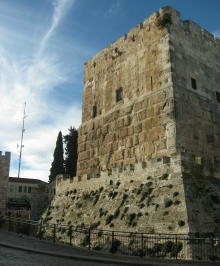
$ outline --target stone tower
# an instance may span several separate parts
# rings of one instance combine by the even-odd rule
[[[5,155],[2,155],[2,153],[0,150],[0,210],[2,214],[4,214],[6,209],[7,197],[8,183],[9,175],[10,163],[10,159],[11,155],[10,152],[5,152]]]
[[[166,231],[167,227],[172,227],[175,219],[179,219],[179,226],[185,229],[181,232],[210,231],[220,231],[220,98],[220,40],[191,21],[181,21],[179,12],[169,7],[164,7],[109,46],[85,63],[84,76],[84,95],[82,124],[79,131],[78,150],[78,169],[77,175],[79,179],[88,179],[114,175],[119,179],[132,171],[134,179],[146,180],[150,175],[154,189],[155,204],[159,206],[173,204],[173,211],[171,216],[156,212],[149,216],[148,224],[153,224],[157,231]],[[178,194],[179,200],[173,201]]]

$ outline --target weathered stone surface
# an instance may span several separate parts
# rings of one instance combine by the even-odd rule
[[[85,76],[82,124],[79,131],[79,139],[77,179],[70,185],[67,180],[57,184],[58,193],[53,204],[59,204],[67,190],[79,190],[78,198],[83,199],[83,193],[98,191],[103,187],[103,192],[98,193],[102,200],[93,208],[91,204],[82,200],[85,205],[84,212],[80,219],[73,218],[75,223],[88,221],[89,216],[93,222],[100,220],[100,228],[110,228],[99,217],[98,209],[105,208],[112,216],[119,207],[124,194],[129,195],[124,203],[124,208],[129,207],[129,213],[140,212],[146,215],[138,221],[137,229],[143,230],[148,227],[153,228],[157,232],[165,232],[186,233],[190,231],[213,232],[220,231],[220,161],[219,157],[220,147],[220,56],[220,41],[191,21],[180,21],[178,12],[169,7],[164,7],[143,22],[143,27],[135,27],[129,31],[126,38],[122,37],[88,61],[85,66]],[[114,221],[114,228],[125,230],[130,230],[125,215]],[[158,26],[158,19],[163,21],[163,15],[169,13],[171,22],[163,26]],[[137,192],[147,184],[150,188],[143,199]],[[97,113],[94,118],[91,113],[95,105],[97,109]],[[110,192],[118,192],[114,199],[108,196]],[[114,186],[108,184],[111,177]],[[178,221],[183,221],[182,226],[178,226]],[[120,182],[120,186],[116,187],[116,182]],[[68,203],[75,204],[75,199]]]

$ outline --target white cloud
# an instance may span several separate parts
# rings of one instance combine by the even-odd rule
[[[111,6],[110,7],[104,14],[105,17],[111,17],[116,14],[119,10],[120,8],[120,4],[119,0],[114,0]]]
[[[54,148],[57,136],[60,130],[65,134],[70,126],[79,126],[81,118],[81,109],[80,104],[72,106],[66,106],[58,99],[53,97],[53,92],[54,88],[64,85],[69,79],[69,71],[63,67],[62,55],[49,53],[45,49],[49,43],[52,35],[55,35],[57,29],[62,20],[75,0],[56,0],[54,3],[54,8],[51,25],[48,26],[48,30],[38,42],[38,50],[35,43],[35,50],[30,48],[32,41],[27,44],[25,40],[29,38],[23,32],[15,34],[15,38],[19,38],[20,42],[24,44],[23,50],[16,46],[20,54],[14,56],[8,44],[13,42],[13,31],[17,31],[15,30],[0,27],[0,33],[6,31],[9,39],[5,42],[0,44],[0,104],[1,106],[0,119],[1,128],[0,133],[0,150],[7,150],[12,151],[11,176],[17,176],[17,162],[18,154],[17,145],[20,139],[21,129],[23,103],[27,101],[27,117],[25,121],[24,147],[23,154],[21,176],[31,178],[40,178],[47,181]],[[25,45],[29,45],[27,51],[25,51]],[[75,76],[72,74],[72,80]],[[71,69],[74,69],[74,64]]]

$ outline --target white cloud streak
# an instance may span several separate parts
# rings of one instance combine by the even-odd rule
[[[61,20],[65,15],[71,6],[73,4],[74,0],[55,0],[53,4],[54,5],[54,9],[51,26],[42,39],[40,46],[40,54],[45,48],[45,47],[58,26]]]
[[[24,48],[21,52],[19,45],[18,49],[19,57],[12,55],[12,50],[0,40],[0,104],[1,106],[0,119],[1,128],[0,133],[0,150],[8,150],[12,152],[12,159],[10,175],[17,176],[17,144],[19,141],[21,130],[21,123],[23,103],[26,101],[27,105],[26,131],[24,137],[24,145],[21,176],[31,178],[40,178],[47,181],[57,135],[60,130],[65,134],[70,126],[79,126],[81,118],[81,109],[80,105],[70,106],[66,106],[58,99],[53,97],[53,91],[55,87],[61,86],[67,82],[69,78],[69,74],[63,66],[62,54],[60,54],[61,60],[58,58],[59,54],[49,54],[45,49],[58,28],[62,20],[74,2],[74,0],[55,0],[51,25],[48,26],[48,30],[38,42],[38,48],[36,44],[35,53],[30,54],[31,50],[25,51],[26,47],[24,41]],[[0,28],[8,33],[8,42],[16,43],[13,38],[13,34],[17,29]],[[21,32],[21,42],[26,39],[24,32]],[[19,36],[18,32],[15,36]]]

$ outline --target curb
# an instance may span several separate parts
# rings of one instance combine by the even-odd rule
[[[165,265],[166,264],[158,261],[153,261],[134,262],[123,260],[117,259],[101,258],[97,258],[90,256],[69,255],[62,253],[57,253],[35,249],[28,248],[15,246],[0,242],[0,246],[7,248],[10,248],[23,251],[26,251],[39,254],[53,256],[70,259],[85,261],[89,261],[94,262],[111,264],[110,263],[125,265],[130,265],[134,266],[139,265],[143,265],[147,266],[149,264],[148,263],[152,265],[158,265],[159,262],[161,265]],[[173,265],[169,263],[169,262],[167,263],[171,265]]]
[[[148,265],[153,265],[157,266],[158,265],[162,265],[166,266],[167,265],[171,266],[180,265],[213,265],[220,266],[220,262],[206,262],[186,261],[172,261],[168,260],[166,261],[162,261],[157,259],[151,260],[150,259],[142,261],[131,261],[120,259],[115,258],[111,259],[111,258],[98,257],[90,256],[70,255],[63,253],[58,253],[36,249],[29,248],[16,246],[14,245],[10,245],[6,243],[0,242],[0,246],[13,249],[30,252],[38,254],[53,256],[63,258],[83,261],[110,264],[114,263],[112,264],[130,265],[134,266],[143,265],[147,266]]]

